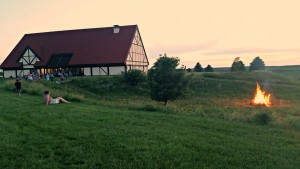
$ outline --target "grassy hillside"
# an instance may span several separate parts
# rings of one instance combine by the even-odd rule
[[[269,70],[275,73],[277,73],[287,75],[292,75],[298,78],[300,78],[300,66],[298,65],[294,65],[296,66],[273,66],[267,67],[267,70]]]
[[[199,73],[193,74],[189,91],[184,97],[171,103],[166,107],[149,99],[146,83],[135,88],[124,84],[121,77],[81,77],[68,79],[65,84],[59,85],[43,81],[29,83],[22,81],[23,87],[22,97],[16,96],[13,91],[13,80],[0,80],[0,92],[3,99],[0,103],[0,135],[4,138],[0,140],[0,168],[7,168],[298,168],[300,164],[300,80],[291,76],[276,74],[269,72],[247,72],[242,74],[232,73]],[[273,107],[269,108],[251,106],[250,101],[253,96],[257,80],[266,91],[272,94]],[[42,104],[42,92],[47,89],[51,89],[53,96],[63,96],[74,103],[64,104],[46,106]],[[259,113],[264,113],[271,117],[272,121],[266,125],[262,125],[257,117]]]
[[[282,74],[287,75],[292,75],[298,77],[296,78],[300,78],[300,65],[293,65],[289,66],[266,66],[266,70],[270,71],[274,73]],[[217,68],[214,68],[214,71],[217,72],[230,72],[230,67],[221,67]],[[249,68],[249,66],[246,66],[246,70],[250,69]]]

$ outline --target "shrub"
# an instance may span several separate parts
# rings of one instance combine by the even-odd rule
[[[261,125],[265,125],[269,124],[269,121],[270,123],[272,119],[270,114],[265,112],[259,112],[261,113],[256,113],[254,116],[254,122]]]
[[[245,71],[246,70],[244,64],[240,59],[238,56],[237,58],[235,58],[234,62],[232,64],[230,71],[233,72]]]
[[[206,69],[205,67],[204,70],[206,72],[213,72],[213,69],[211,65],[207,65]]]
[[[250,64],[249,70],[251,71],[258,70],[264,70],[265,68],[265,64],[263,60],[259,57],[259,56],[255,58]]]
[[[176,68],[179,64],[179,60],[178,58],[168,57],[165,55],[161,57],[154,63],[154,65],[148,72],[148,82],[150,89],[150,93],[151,99],[164,102],[166,106],[168,101],[172,100],[176,100],[179,97],[184,94],[186,88],[187,88],[189,80],[190,79],[185,76],[184,72],[177,71]]]
[[[203,69],[200,63],[198,61],[194,68],[194,72],[203,72]]]
[[[124,79],[126,83],[132,86],[136,86],[141,83],[146,81],[146,78],[144,74],[141,70],[130,70],[124,75]]]

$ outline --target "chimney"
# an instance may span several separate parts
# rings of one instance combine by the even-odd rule
[[[119,32],[120,30],[120,26],[118,25],[114,25],[113,30],[114,34],[120,33]]]

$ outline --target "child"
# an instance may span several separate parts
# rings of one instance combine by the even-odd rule
[[[15,85],[16,89],[16,94],[20,96],[21,90],[21,82],[19,82],[19,79],[16,79]]]

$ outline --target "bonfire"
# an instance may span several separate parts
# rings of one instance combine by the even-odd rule
[[[254,105],[258,105],[262,106],[271,107],[271,99],[270,101],[271,94],[266,94],[266,92],[262,90],[258,83],[255,84],[257,85],[255,94],[254,99],[250,102]]]

